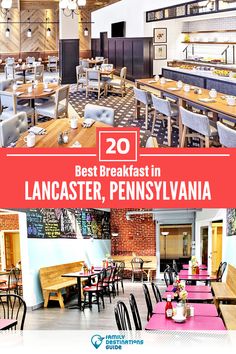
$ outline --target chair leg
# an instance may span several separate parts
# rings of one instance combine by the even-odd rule
[[[98,308],[98,312],[100,312],[99,298],[99,294],[97,291],[96,297]]]
[[[152,129],[151,134],[155,133],[154,132],[155,125],[157,117],[157,111],[155,111],[153,119]]]
[[[168,122],[168,145],[170,148],[171,144],[171,134],[172,136],[171,132],[172,134],[171,121],[171,117],[169,117],[167,118]]]
[[[186,135],[187,128],[188,127],[184,126],[182,136],[181,144],[181,148],[184,148],[185,147],[185,143]]]
[[[49,291],[45,291],[44,294],[44,308],[47,308],[49,300],[50,294],[50,292]]]
[[[124,295],[124,291],[123,278],[121,281],[121,285],[123,293]]]
[[[145,127],[147,131],[148,128],[148,107],[146,104],[145,111]]]
[[[205,147],[208,148],[210,147],[210,141],[209,137],[205,137]]]

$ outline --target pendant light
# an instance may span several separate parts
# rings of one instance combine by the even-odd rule
[[[89,36],[89,31],[87,27],[84,29],[84,36],[87,37]]]
[[[51,29],[48,27],[46,33],[48,38],[49,37],[51,36]]]
[[[32,31],[30,27],[30,18],[28,18],[29,26],[28,30],[27,31],[27,37],[30,38],[32,37]]]
[[[46,28],[47,26],[46,32],[46,36],[49,37],[51,36],[51,27],[50,29],[49,24],[50,18],[48,17],[46,17]]]
[[[0,6],[1,4],[0,9],[1,11],[4,16],[7,16],[8,13],[12,7],[12,0],[3,0],[1,1],[0,2]]]

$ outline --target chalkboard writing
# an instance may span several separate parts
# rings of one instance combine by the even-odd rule
[[[110,213],[101,210],[91,209],[58,209],[26,209],[27,219],[27,226],[28,238],[44,238],[48,239],[59,238],[66,238],[70,239],[83,238],[88,238],[92,237],[98,239],[110,239]]]

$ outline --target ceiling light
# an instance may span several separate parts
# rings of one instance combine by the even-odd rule
[[[60,0],[59,6],[63,13],[66,17],[70,17],[74,18],[74,14],[79,15],[81,7],[84,7],[86,4],[86,0]]]
[[[9,11],[12,7],[12,0],[2,0],[1,5],[1,9],[0,9],[4,16],[8,16],[7,15]]]

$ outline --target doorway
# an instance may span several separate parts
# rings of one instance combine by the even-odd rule
[[[0,234],[0,270],[2,271],[9,270],[14,267],[19,266],[21,261],[20,244],[20,236],[18,231],[2,231]]]
[[[102,57],[107,58],[108,56],[108,33],[106,32],[101,32],[100,35],[100,54]]]
[[[211,268],[213,273],[216,273],[218,269],[220,262],[222,262],[222,252],[223,232],[223,221],[217,221],[212,223],[212,243],[211,262]]]
[[[201,264],[206,265],[208,269],[208,240],[209,230],[207,226],[202,226],[200,230],[200,254]]]

